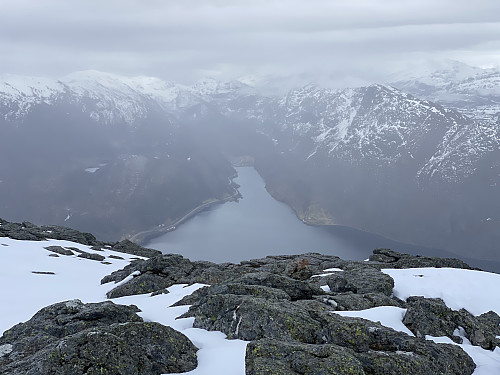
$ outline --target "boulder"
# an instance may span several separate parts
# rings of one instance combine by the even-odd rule
[[[233,282],[245,285],[259,285],[281,290],[288,294],[291,300],[307,299],[311,299],[313,295],[320,295],[324,293],[322,289],[304,281],[297,280],[287,276],[268,272],[251,272],[253,273],[248,273],[231,281]]]
[[[129,240],[124,240],[114,244],[111,248],[111,250],[124,253],[145,257],[149,258],[157,256],[162,254],[161,251],[152,249],[145,248],[134,243]]]
[[[345,317],[335,314],[331,306],[317,300],[323,298],[332,298],[332,296],[317,296],[310,299],[291,300],[259,298],[248,293],[237,295],[237,288],[226,288],[214,286],[205,289],[183,317],[195,317],[194,326],[202,329],[222,331],[230,338],[252,341],[270,339],[272,341],[262,341],[255,346],[251,343],[247,352],[247,374],[274,373],[294,374],[298,373],[315,374],[315,368],[341,368],[344,364],[335,362],[333,358],[343,358],[350,363],[354,363],[366,373],[381,374],[389,373],[400,374],[470,374],[474,371],[475,365],[470,357],[458,346],[438,344],[408,335],[383,326],[379,323],[357,318]],[[322,363],[311,367],[309,362],[314,352],[321,352],[321,345],[328,345],[340,348],[347,354],[343,357],[335,350],[330,359],[315,359]],[[296,347],[307,343],[311,346]],[[272,346],[263,349],[263,344]],[[323,372],[343,374],[343,372]],[[251,348],[260,348],[256,352]],[[299,354],[292,355],[294,351]],[[351,354],[358,360],[352,358]]]
[[[353,351],[334,345],[314,345],[297,342],[284,342],[272,339],[264,339],[251,342],[247,345],[245,361],[246,375],[285,374],[318,374],[341,374],[364,375],[365,373],[360,362],[355,356]]]
[[[67,256],[74,255],[74,253],[72,250],[59,246],[46,246],[45,249],[54,253]]]
[[[368,293],[380,293],[387,296],[391,296],[394,285],[394,280],[388,275],[375,268],[368,266],[355,265],[351,268],[347,269],[342,272],[337,272],[332,275],[325,277],[326,282],[329,287],[331,292],[343,293],[350,292],[361,294]]]
[[[146,323],[135,313],[139,311],[135,306],[126,306],[116,305],[111,302],[84,304],[78,300],[58,303],[44,308],[37,313],[27,323],[21,323],[6,331],[0,339],[0,366],[2,374],[11,375],[23,374],[60,375],[72,373],[77,374],[156,374],[186,372],[195,368],[197,364],[196,347],[181,333],[157,323]]]
[[[370,261],[384,264],[384,268],[398,268],[396,269],[411,268],[430,267],[441,268],[446,267],[464,269],[473,269],[473,268],[461,260],[454,258],[444,258],[430,257],[400,253],[389,249],[375,249],[369,259]]]
[[[87,259],[92,260],[101,261],[105,260],[105,257],[99,254],[95,253],[90,253],[82,251],[78,256],[78,257]]]
[[[116,271],[100,280],[102,284],[110,282],[119,282],[123,280],[128,276],[135,272],[141,274],[130,281],[115,288],[107,294],[108,298],[113,298],[126,295],[130,295],[154,292],[159,291],[174,284],[179,283],[191,284],[196,283],[213,284],[223,282],[251,271],[251,269],[235,265],[221,264],[221,265],[203,261],[193,262],[177,254],[165,254],[150,258],[146,260],[138,260],[131,263],[121,270]]]
[[[318,299],[335,307],[335,310],[342,311],[358,311],[380,306],[387,306],[406,307],[406,303],[398,298],[386,296],[385,294],[379,293],[364,293],[358,294],[351,292],[345,293],[329,293],[323,297],[318,297]]]
[[[447,307],[441,299],[426,298],[418,296],[408,297],[407,304],[407,310],[403,322],[417,337],[424,337],[428,335],[436,337],[446,336],[459,343],[463,341],[462,337],[466,337],[470,341],[472,345],[481,346],[483,349],[492,350],[500,344],[500,340],[496,337],[500,334],[500,318],[495,312],[491,311],[476,317],[471,314],[466,310],[462,309],[455,311]]]
[[[426,298],[417,296],[407,298],[407,310],[403,322],[416,337],[424,337],[428,335],[436,337],[446,336],[451,338],[455,341],[461,343],[461,339],[454,335],[454,332],[457,327],[457,321],[458,313],[448,308],[442,300],[438,298]]]

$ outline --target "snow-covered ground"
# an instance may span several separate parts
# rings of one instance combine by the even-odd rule
[[[51,252],[43,248],[52,245],[77,248],[89,252],[96,252],[87,246],[67,241],[50,240],[44,241],[21,241],[0,237],[0,257],[2,265],[0,275],[0,305],[2,309],[0,320],[0,334],[17,323],[27,321],[41,308],[54,303],[77,298],[86,303],[106,300],[106,293],[117,285],[110,283],[101,285],[100,280],[106,275],[127,265],[134,256],[103,249],[99,254],[105,256],[108,264],[75,256],[50,256]],[[170,293],[155,296],[145,295],[128,296],[114,299],[115,303],[136,305],[143,311],[139,314],[147,321],[155,321],[172,327],[185,334],[200,349],[198,353],[199,367],[187,374],[196,375],[226,374],[231,375],[245,374],[244,361],[246,342],[238,340],[226,340],[225,335],[219,332],[210,332],[192,327],[194,318],[175,319],[188,310],[188,306],[170,307],[174,303],[204,285],[196,284],[191,286],[175,285],[168,289]],[[389,269],[383,271],[395,279],[394,294],[403,300],[412,295],[418,295],[433,298],[440,297],[453,309],[465,308],[476,315],[492,310],[500,314],[500,295],[498,291],[500,275],[485,272],[453,269],[420,268],[416,269],[395,270]],[[394,307],[379,307],[362,311],[337,313],[346,316],[356,316],[375,321],[379,321],[384,325],[406,333],[412,333],[401,323],[406,309]],[[477,366],[474,375],[500,374],[500,350],[488,351],[472,345],[465,339],[461,346],[473,359]],[[451,343],[451,339],[427,337],[435,341]],[[109,258],[111,254],[125,259]],[[327,273],[341,271],[330,269]]]
[[[0,334],[18,323],[28,321],[39,309],[60,301],[79,299],[85,303],[105,301],[107,292],[117,286],[112,283],[101,285],[100,280],[105,276],[127,265],[136,256],[103,249],[99,254],[105,256],[107,264],[75,256],[64,256],[54,257],[48,255],[55,254],[43,248],[49,246],[74,247],[87,252],[97,253],[87,246],[67,241],[52,240],[42,241],[20,241],[0,236],[0,257],[1,261],[0,282],[0,305],[2,309],[0,317]],[[205,375],[222,374],[233,375],[244,374],[244,359],[247,342],[239,340],[226,340],[225,335],[219,332],[211,332],[191,327],[195,318],[175,319],[188,310],[188,306],[169,307],[173,304],[204,285],[196,284],[191,286],[175,285],[168,289],[170,293],[153,296],[146,294],[113,299],[114,303],[138,306],[143,311],[139,314],[145,321],[154,321],[170,326],[183,333],[200,349],[197,354],[199,364],[197,369],[185,374],[196,375]],[[111,255],[120,256],[125,260],[108,257]]]

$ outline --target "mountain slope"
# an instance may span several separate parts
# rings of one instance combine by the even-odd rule
[[[91,71],[78,73],[55,80],[8,76],[0,84],[0,126],[2,130],[0,141],[0,193],[3,198],[0,204],[1,214],[13,220],[30,220],[37,223],[71,224],[82,230],[95,232],[103,238],[114,239],[163,225],[167,226],[203,203],[228,199],[235,194],[235,187],[227,181],[236,172],[217,148],[200,144],[167,108],[178,109],[194,100],[190,90],[152,78],[144,77],[129,78]]]
[[[390,86],[377,84],[366,87],[332,90],[312,85],[292,90],[283,96],[264,96],[239,81],[223,83],[207,79],[189,87],[146,77],[127,78],[98,72],[81,72],[56,81],[20,79],[17,90],[13,77],[0,85],[2,112],[0,123],[6,136],[1,139],[0,178],[0,191],[16,205],[2,208],[12,216],[17,206],[22,209],[16,219],[24,219],[22,212],[35,212],[23,197],[33,197],[50,202],[57,212],[43,218],[60,223],[72,212],[80,212],[80,220],[85,220],[85,206],[106,208],[105,212],[115,211],[120,218],[115,225],[124,225],[124,216],[135,217],[136,210],[143,212],[137,219],[157,226],[175,219],[156,216],[150,220],[139,207],[154,207],[154,200],[162,194],[161,202],[171,201],[158,211],[186,212],[208,200],[226,198],[235,192],[226,180],[234,173],[227,160],[230,156],[251,155],[273,196],[291,205],[301,219],[313,224],[342,224],[374,232],[402,241],[469,253],[480,243],[482,251],[477,257],[497,259],[500,255],[495,245],[500,238],[499,168],[500,124],[490,118],[471,117],[434,101],[450,82],[465,93],[472,108],[474,100],[496,100],[491,91],[481,97],[482,89],[494,85],[496,73],[460,67],[453,71],[436,75],[425,84],[435,83],[435,89],[416,92],[430,96],[422,99]],[[126,158],[144,161],[145,170],[126,167]],[[39,189],[52,196],[71,196],[58,205],[46,195],[36,195]],[[119,184],[123,184],[136,193],[123,198]],[[69,220],[80,226],[77,215],[70,215]],[[41,222],[42,216],[29,216],[34,221]],[[98,220],[113,222],[106,214]],[[93,168],[100,168],[96,173],[82,172]],[[82,181],[82,187],[75,186],[71,181]],[[32,187],[18,192],[16,186]],[[181,199],[164,198],[172,193]],[[24,175],[30,175],[17,180],[10,177]],[[126,205],[127,212],[115,208]],[[114,191],[112,197],[102,191]],[[173,202],[183,202],[180,209]],[[151,191],[155,198],[146,198]]]

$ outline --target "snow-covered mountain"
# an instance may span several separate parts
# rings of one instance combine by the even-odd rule
[[[456,109],[473,118],[497,121],[500,114],[500,70],[496,68],[484,68],[473,67],[457,61],[452,61],[434,70],[430,69],[416,74],[404,74],[393,77],[392,85],[402,90],[418,97],[427,99]]]
[[[455,249],[474,246],[474,242],[450,245],[450,241],[461,236],[482,240],[500,233],[500,209],[498,195],[500,184],[500,124],[492,114],[498,104],[498,72],[457,65],[449,69],[414,77],[398,77],[394,85],[374,84],[368,87],[329,89],[311,85],[294,89],[284,95],[266,96],[242,81],[220,82],[208,78],[190,86],[167,82],[151,77],[126,77],[93,71],[75,73],[57,80],[10,76],[0,76],[0,124],[8,130],[0,141],[3,154],[0,164],[0,180],[10,180],[6,176],[16,173],[7,161],[15,153],[19,159],[28,158],[33,152],[58,154],[52,160],[72,157],[87,165],[77,167],[82,171],[103,163],[109,165],[92,176],[100,177],[103,186],[118,186],[127,174],[121,169],[114,174],[116,181],[108,181],[103,172],[120,163],[109,162],[120,160],[119,155],[143,155],[151,167],[161,160],[163,188],[154,191],[171,191],[163,186],[179,179],[169,178],[171,171],[189,170],[193,174],[201,172],[207,182],[200,185],[218,189],[230,173],[222,158],[229,156],[252,155],[271,192],[292,206],[303,220],[328,211],[326,224],[339,223],[371,231],[404,241],[418,243],[425,233],[427,246]],[[47,175],[47,181],[28,184],[46,187],[49,192],[62,178]],[[418,219],[406,223],[394,217],[401,214],[402,208]],[[68,209],[75,209],[76,195],[71,204],[66,204],[57,217],[67,218]],[[45,145],[26,143],[34,133],[49,143]],[[205,152],[192,160],[211,160],[206,163],[187,163],[197,149]],[[31,164],[31,159],[24,163],[34,174],[42,169]],[[9,192],[17,194],[18,183],[12,182]],[[130,185],[138,188],[137,178],[130,177]],[[387,210],[382,221],[376,215],[381,210]],[[205,198],[225,196],[226,190]],[[427,226],[436,232],[431,236],[423,228]],[[14,201],[24,204],[26,194]],[[89,187],[87,195],[94,197],[94,188]],[[484,240],[483,245],[493,246],[494,241]],[[71,143],[60,137],[66,132]],[[211,176],[222,177],[215,184]],[[181,196],[186,190],[175,188]],[[62,152],[65,143],[72,144]],[[193,188],[193,197],[200,192]]]
[[[36,106],[42,104],[53,105],[64,102],[81,105],[82,112],[86,113],[95,121],[107,124],[120,123],[132,124],[149,116],[151,111],[162,111],[164,116],[170,113],[177,113],[181,110],[207,100],[223,100],[226,96],[234,98],[235,93],[250,92],[250,87],[238,81],[224,83],[211,79],[204,79],[190,86],[167,82],[157,78],[144,76],[132,77],[126,77],[113,74],[90,70],[73,73],[59,79],[37,78],[24,76],[6,75],[0,76],[0,113],[5,120],[12,121],[20,121]]]
[[[281,146],[283,152],[298,152],[305,160],[320,155],[354,164],[364,164],[385,167],[403,163],[413,165],[415,176],[422,180],[439,178],[443,181],[462,182],[476,170],[478,162],[490,152],[498,150],[500,143],[500,126],[490,122],[471,119],[459,112],[427,100],[418,98],[389,86],[377,84],[367,87],[333,90],[310,85],[291,91],[282,98],[263,100],[246,113],[247,117],[265,124],[274,124],[273,130],[265,129]]]

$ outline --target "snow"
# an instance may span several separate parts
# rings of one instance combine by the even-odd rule
[[[0,272],[0,283],[3,287],[0,293],[0,305],[2,309],[0,321],[0,333],[21,322],[28,321],[39,309],[57,302],[79,299],[85,303],[105,301],[107,292],[118,285],[126,282],[140,273],[136,271],[126,279],[118,283],[99,284],[104,276],[129,264],[132,259],[141,257],[112,251],[108,249],[96,251],[87,246],[68,241],[53,240],[41,241],[22,241],[0,237],[0,256],[2,260],[2,272]],[[190,306],[169,307],[174,303],[203,286],[202,284],[188,285],[175,285],[167,289],[170,293],[151,296],[149,294],[117,298],[112,301],[121,304],[134,304],[143,311],[138,314],[146,321],[155,321],[172,327],[187,335],[198,348],[198,368],[186,374],[199,375],[225,374],[230,375],[244,375],[244,359],[247,342],[239,340],[227,340],[222,332],[210,332],[192,327],[195,318],[175,319],[180,315],[187,311]],[[97,252],[106,257],[107,264],[75,256],[48,256],[54,253],[43,248],[48,246],[74,247],[87,252]],[[0,356],[6,355],[12,351],[12,346],[7,344],[0,346]],[[37,274],[32,272],[53,272],[55,275]],[[116,255],[125,259],[109,258],[110,255]]]
[[[75,247],[85,252],[96,252],[87,246],[68,241],[53,240],[39,241],[21,241],[0,236],[0,255],[2,262],[0,302],[2,313],[0,321],[0,333],[16,324],[29,320],[39,309],[57,302],[79,299],[86,303],[105,301],[107,292],[118,285],[126,282],[140,273],[136,272],[119,283],[99,284],[103,277],[129,264],[137,256],[115,252],[106,248],[96,251],[105,257],[108,264],[75,256],[49,256],[55,254],[43,248],[49,246]],[[203,286],[202,284],[188,285],[174,285],[168,289],[169,293],[152,296],[148,294],[117,298],[112,301],[121,304],[134,304],[141,309],[140,316],[146,321],[154,321],[170,326],[186,335],[198,348],[198,368],[186,374],[197,375],[219,374],[236,375],[245,373],[244,361],[247,342],[239,340],[227,340],[222,332],[210,332],[193,327],[194,318],[176,319],[188,310],[188,306],[171,306],[176,302]],[[404,299],[412,295],[441,298],[453,309],[466,308],[476,315],[489,310],[500,312],[500,302],[495,286],[500,285],[500,275],[470,270],[420,268],[401,270],[383,270],[395,279],[394,295]],[[364,318],[405,333],[411,335],[410,331],[401,323],[406,309],[389,306],[383,306],[365,310],[334,312],[339,315]],[[467,339],[460,346],[470,355],[478,366],[473,375],[480,375],[500,373],[500,350],[490,351],[470,345]],[[0,356],[8,355],[13,349],[10,344],[0,345]],[[439,342],[451,343],[450,338],[427,338]],[[326,274],[342,271],[335,267],[322,272]],[[464,331],[457,328],[456,334],[463,337]],[[110,258],[110,255],[118,255],[124,259]],[[325,300],[335,306],[334,300]],[[413,355],[401,351],[401,355]]]
[[[399,298],[405,300],[410,296],[423,296],[429,298],[441,298],[447,306],[454,310],[458,310],[464,308],[474,315],[479,315],[492,310],[500,315],[500,295],[497,288],[500,284],[500,275],[482,271],[445,268],[416,268],[414,269],[386,269],[381,270],[395,280],[394,295]]]
[[[380,322],[384,326],[389,327],[397,331],[403,332],[411,336],[414,336],[412,332],[402,323],[403,318],[407,310],[402,308],[391,306],[381,306],[365,310],[357,311],[336,311],[336,313],[342,316],[355,317],[361,318],[369,320],[376,322]]]
[[[0,357],[4,357],[2,356],[9,354],[11,351],[12,353],[12,345],[10,344],[5,344],[0,346]]]
[[[431,340],[437,343],[454,344],[460,346],[473,360],[477,367],[472,375],[485,375],[500,374],[500,350],[498,347],[493,351],[485,350],[477,346],[472,346],[466,338],[463,344],[457,344],[447,337],[440,337],[426,336],[426,340]]]
[[[323,277],[332,275],[338,272],[342,272],[343,270],[339,268],[331,268],[323,270],[323,273],[311,276],[314,277]]]

